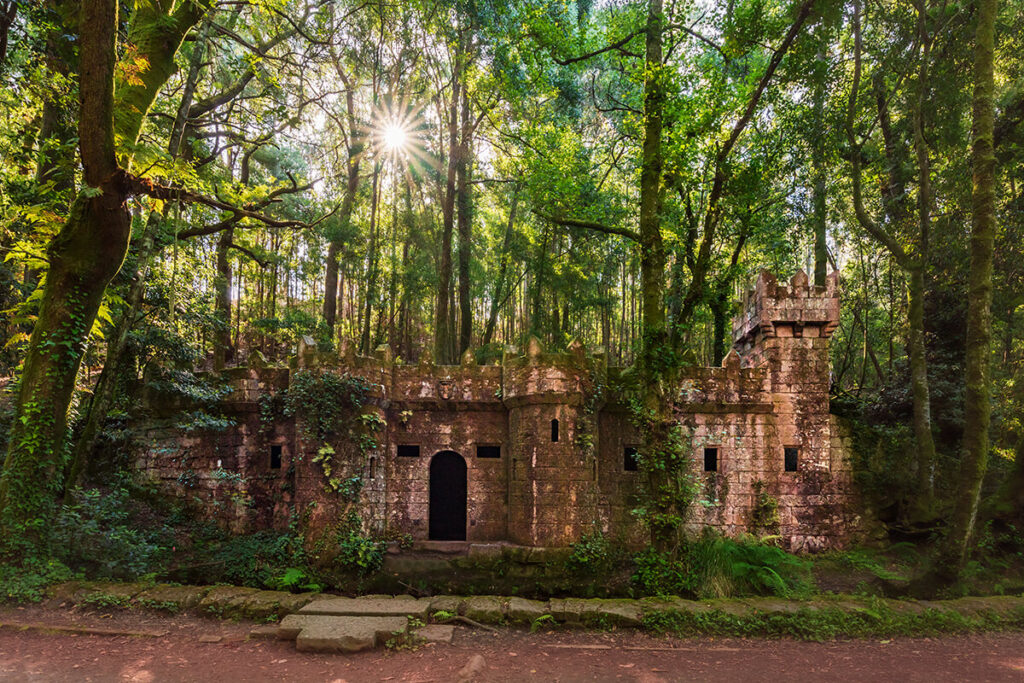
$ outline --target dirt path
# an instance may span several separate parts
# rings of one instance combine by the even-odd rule
[[[297,653],[290,642],[245,640],[252,624],[224,622],[184,616],[164,617],[143,612],[79,613],[42,608],[0,609],[0,622],[74,624],[132,631],[167,632],[160,637],[95,636],[0,629],[0,681],[213,681],[220,683],[243,681],[368,681],[455,682],[473,655],[484,657],[478,681],[743,681],[914,681],[1024,681],[1024,633],[921,639],[901,639],[890,642],[862,641],[818,644],[783,640],[681,639],[658,638],[631,631],[596,632],[564,631],[530,634],[524,631],[504,630],[498,635],[459,629],[454,644],[427,646],[414,650],[370,652],[352,656],[318,656]]]

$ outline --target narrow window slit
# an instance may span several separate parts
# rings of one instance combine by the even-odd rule
[[[704,450],[704,472],[718,472],[718,447],[706,447]]]
[[[797,472],[798,470],[799,447],[784,447],[784,467],[786,472]]]
[[[624,471],[638,471],[639,467],[638,452],[635,447],[628,446],[624,448],[623,461],[623,467]]]

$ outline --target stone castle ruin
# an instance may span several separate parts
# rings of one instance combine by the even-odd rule
[[[235,391],[219,406],[235,425],[222,431],[181,434],[159,397],[151,397],[137,464],[139,474],[170,494],[198,500],[209,513],[239,531],[285,527],[296,513],[313,529],[328,529],[356,511],[366,530],[382,537],[546,547],[568,546],[595,527],[626,545],[641,545],[647,536],[632,513],[642,481],[637,455],[643,447],[613,389],[622,372],[575,342],[563,353],[547,353],[532,339],[522,356],[508,351],[497,365],[477,365],[468,352],[459,366],[400,364],[384,346],[372,357],[355,356],[350,343],[327,355],[302,342],[289,368],[251,366],[224,371]],[[733,325],[734,346],[720,367],[684,368],[673,410],[690,435],[694,472],[702,489],[688,521],[694,527],[712,526],[728,536],[748,532],[779,535],[784,546],[798,552],[844,546],[861,528],[848,460],[849,441],[829,411],[829,340],[840,319],[836,274],[825,287],[815,287],[801,271],[787,285],[762,272]],[[376,426],[372,439],[353,445],[369,431],[348,432],[321,439],[303,428],[303,414],[267,414],[268,397],[287,389],[301,371],[364,378],[371,388],[359,424]],[[359,481],[360,493],[354,498],[341,482]]]

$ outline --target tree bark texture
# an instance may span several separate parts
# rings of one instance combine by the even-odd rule
[[[969,279],[965,375],[965,421],[961,460],[961,484],[947,541],[946,556],[959,571],[965,565],[978,509],[982,483],[987,467],[989,444],[991,378],[990,373],[992,328],[991,311],[993,280],[993,249],[996,232],[996,198],[994,136],[994,53],[997,0],[979,0],[974,56],[973,129],[972,161],[973,169],[971,256]]]

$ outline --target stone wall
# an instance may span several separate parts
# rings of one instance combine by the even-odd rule
[[[597,390],[620,372],[575,342],[564,353],[548,353],[533,339],[521,356],[509,350],[497,365],[477,366],[468,352],[459,366],[401,365],[384,346],[371,357],[356,356],[352,343],[343,341],[337,354],[320,354],[310,342],[300,344],[291,368],[242,368],[225,371],[236,391],[222,407],[237,423],[225,433],[182,435],[152,414],[146,425],[147,439],[139,459],[140,473],[176,495],[191,495],[215,517],[240,530],[286,525],[291,513],[302,513],[313,528],[328,529],[353,511],[359,513],[368,532],[430,539],[432,465],[438,453],[453,452],[465,465],[465,541],[504,542],[532,546],[567,546],[595,527],[630,547],[644,543],[647,534],[632,515],[643,476],[630,465],[630,450],[642,448],[624,407]],[[730,535],[746,532],[776,534],[793,550],[815,550],[844,545],[860,526],[849,467],[848,442],[828,410],[829,371],[828,342],[838,320],[838,288],[834,276],[825,287],[814,287],[801,272],[784,286],[763,272],[734,324],[735,345],[720,367],[686,369],[675,393],[675,413],[688,432],[701,493],[689,523],[694,528],[713,526]],[[356,452],[343,434],[328,441],[345,476],[360,475],[364,486],[357,510],[326,486],[323,468],[314,461],[323,445],[310,440],[299,421],[278,419],[269,424],[259,416],[259,397],[286,389],[293,372],[308,371],[358,374],[373,385],[370,407],[386,424],[374,449]],[[714,471],[705,471],[705,449],[713,449]],[[195,473],[191,490],[182,484],[184,471]],[[787,448],[796,469],[787,472]],[[438,477],[436,494],[449,484]],[[270,468],[272,457],[280,458],[279,468]]]

